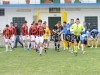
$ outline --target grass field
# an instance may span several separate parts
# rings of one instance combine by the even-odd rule
[[[45,54],[44,52],[43,56],[39,56],[36,52],[32,50],[28,51],[26,51],[21,48],[19,48],[11,52],[5,52],[5,49],[4,48],[0,48],[0,75],[100,75],[100,48],[94,49],[86,49],[86,53],[84,54],[81,53],[81,51],[79,51],[78,56],[75,56],[67,51],[68,50],[64,51],[63,50],[60,52],[55,52],[54,49],[49,49],[48,54]]]

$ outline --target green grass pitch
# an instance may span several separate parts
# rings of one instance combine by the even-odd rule
[[[60,52],[56,52],[54,49],[49,49],[47,54],[43,53],[42,57],[41,55],[40,57],[36,52],[32,50],[28,51],[23,50],[22,48],[18,48],[11,52],[5,52],[5,48],[0,48],[0,75],[100,75],[100,48],[95,49],[95,48],[92,49],[88,48],[86,49],[86,53],[84,54],[83,55],[79,49],[78,54],[78,56],[75,56],[72,54],[67,50],[66,51],[62,50]]]

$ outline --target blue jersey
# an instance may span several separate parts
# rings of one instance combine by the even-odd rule
[[[92,30],[91,31],[91,35],[94,39],[98,34],[99,33],[98,30],[94,29]]]
[[[70,29],[69,31],[71,24],[67,24],[69,25],[63,26],[63,34],[70,34]]]
[[[88,35],[85,33],[86,34],[82,34],[80,37],[80,40],[85,40],[83,39],[87,38]]]

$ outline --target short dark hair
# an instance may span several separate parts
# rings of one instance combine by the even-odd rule
[[[79,18],[75,19],[78,20],[79,20]]]
[[[40,19],[37,21],[42,23],[42,20]]]
[[[74,19],[70,19],[73,20],[74,22]]]
[[[27,23],[27,21],[24,21],[24,23]]]
[[[6,23],[6,27],[9,27],[8,23],[7,25]]]
[[[66,21],[62,22],[66,24]]]
[[[38,25],[38,23],[35,23],[35,25]]]

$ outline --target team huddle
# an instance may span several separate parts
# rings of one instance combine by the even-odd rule
[[[35,51],[39,53],[39,55],[42,55],[43,51],[43,49],[46,54],[49,47],[49,43],[51,35],[52,36],[54,41],[55,49],[55,51],[60,52],[60,45],[62,41],[62,45],[64,50],[68,49],[70,52],[75,54],[75,56],[77,56],[78,50],[81,49],[83,54],[85,53],[84,47],[85,48],[87,46],[88,42],[87,40],[90,39],[92,40],[91,48],[93,48],[94,47],[94,43],[95,41],[95,48],[97,48],[98,43],[97,39],[98,39],[99,34],[98,30],[94,29],[90,30],[85,28],[86,27],[82,24],[80,24],[80,21],[78,17],[74,23],[74,19],[71,19],[70,23],[63,22],[62,26],[59,20],[52,30],[51,31],[47,25],[46,26],[46,21],[43,22],[43,24],[41,19],[37,22],[33,21],[29,29],[27,22],[27,21],[24,22],[21,28],[22,40],[23,43],[21,44],[24,49],[24,50],[28,50],[32,49],[37,50]],[[17,32],[17,31],[13,23],[10,23],[10,25],[6,25],[6,27],[3,31],[3,36],[5,43],[5,47],[7,52],[10,51],[11,51],[15,48],[15,44],[16,36],[18,35]]]

